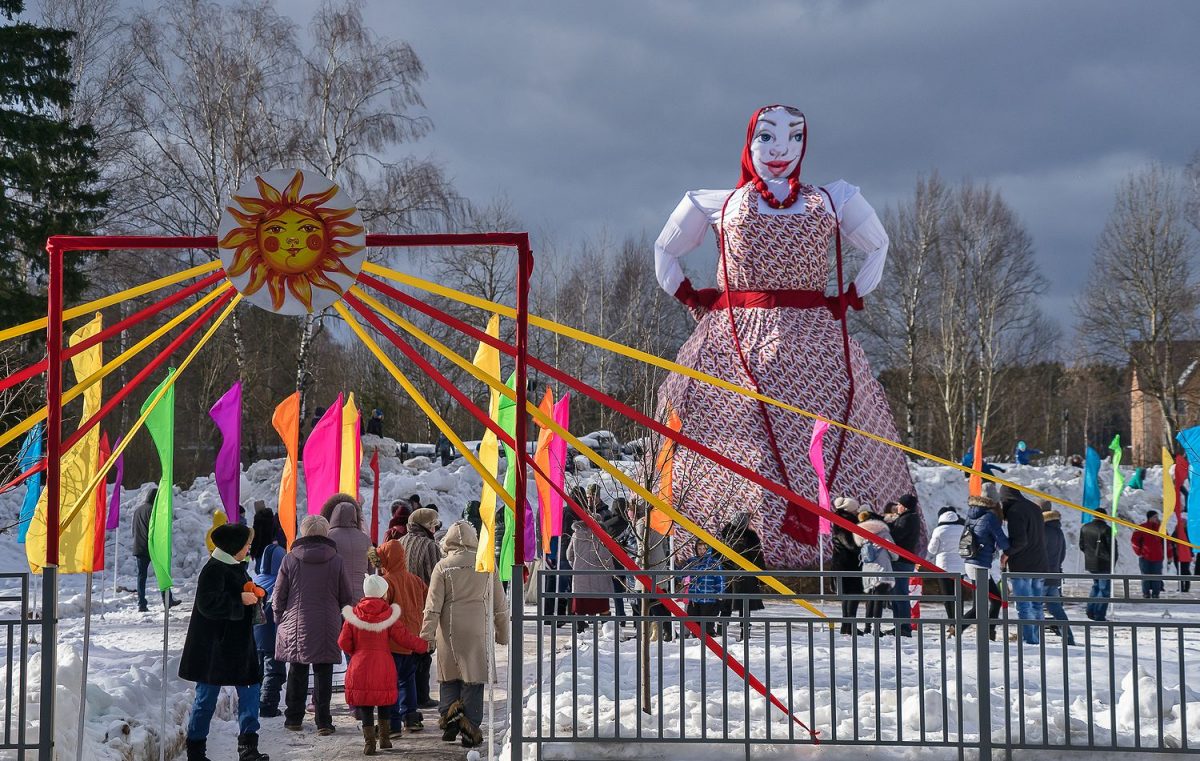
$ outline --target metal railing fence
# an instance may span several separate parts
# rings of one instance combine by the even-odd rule
[[[782,711],[693,636],[650,595],[620,575],[608,593],[601,578],[613,579],[612,572],[544,569],[540,574],[531,683],[525,694],[525,726],[513,728],[545,759],[616,743],[687,747],[693,756],[709,745],[726,755],[739,745],[748,759],[758,747],[813,743],[804,726],[817,730],[824,745],[938,747],[988,760],[994,749],[1121,750],[1188,752],[1200,745],[1200,597],[1141,598],[1139,576],[1111,576],[1108,596],[1090,596],[1091,574],[1052,574],[1068,597],[1047,591],[1028,574],[1001,574],[996,580],[1007,605],[989,599],[987,569],[974,569],[974,590],[953,574],[895,572],[880,580],[894,583],[891,592],[863,590],[861,572],[771,572],[793,589],[821,589],[796,595],[821,606],[829,618],[818,618],[775,593],[732,594],[728,582],[767,575],[725,570],[726,592],[698,594],[687,589],[688,571],[653,571],[648,575],[689,613],[687,620],[711,632],[720,649],[742,664],[786,709]],[[1055,618],[1020,620],[1017,608],[1032,617],[1040,607],[1066,604],[1073,612],[1069,625]],[[1078,606],[1108,603],[1107,620],[1079,619]],[[608,612],[588,613],[602,601],[609,600]],[[906,593],[897,578],[915,585]]]

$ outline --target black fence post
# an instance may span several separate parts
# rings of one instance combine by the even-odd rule
[[[41,686],[39,712],[39,740],[38,757],[39,761],[51,761],[55,758],[54,737],[57,663],[57,604],[58,590],[57,567],[52,565],[43,567],[43,591],[41,631],[42,640],[41,663]]]
[[[990,654],[990,628],[989,569],[972,565],[975,591],[976,664],[978,699],[979,741],[979,761],[991,761],[992,755],[991,720],[990,705],[991,701]]]

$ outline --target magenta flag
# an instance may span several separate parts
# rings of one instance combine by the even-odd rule
[[[319,514],[322,505],[330,497],[338,492],[340,484],[343,395],[339,393],[335,403],[329,407],[314,427],[303,447],[303,465],[306,488],[307,514]]]
[[[123,481],[123,453],[116,459],[115,466],[115,482],[110,499],[107,516],[106,526],[106,530],[113,530],[118,528],[119,522],[119,513],[121,498],[121,488]],[[123,437],[118,437],[114,446],[114,452],[120,445]]]
[[[832,509],[826,481],[825,466],[823,456],[823,438],[830,425],[824,421],[817,421],[814,426],[809,448],[809,459],[816,472],[819,490],[818,494],[819,498],[818,504],[822,509],[828,511]],[[819,535],[827,535],[831,534],[831,525],[828,519],[822,515],[819,521]]]
[[[555,434],[548,445],[551,467],[549,475],[551,482],[561,488],[564,484],[567,452],[567,445],[565,439]],[[560,492],[553,488],[550,503],[550,520],[551,536],[561,536],[563,529],[563,519],[564,505]],[[553,410],[553,421],[565,430],[569,429],[570,413],[570,393],[566,392],[555,404]]]
[[[238,523],[240,515],[240,453],[242,390],[241,381],[236,381],[230,388],[210,409],[209,413],[222,436],[222,443],[216,457],[214,472],[215,480],[229,523]]]

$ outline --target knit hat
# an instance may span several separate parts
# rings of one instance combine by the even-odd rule
[[[384,598],[389,588],[387,581],[381,576],[369,574],[364,577],[363,586],[364,596],[368,598]]]
[[[215,547],[230,555],[235,555],[249,544],[253,532],[249,527],[238,524],[223,524],[212,531],[211,538]]]
[[[845,510],[851,513],[856,514],[860,512],[861,508],[860,504],[854,498],[847,496],[840,496],[834,499],[833,507],[837,510]]]
[[[1061,514],[1057,511],[1052,509],[1043,511],[1042,515],[1044,522],[1047,522],[1057,520],[1061,520]]]
[[[916,495],[912,494],[906,494],[898,498],[897,502],[906,508],[906,509],[915,511],[918,507],[918,500]]]
[[[410,529],[415,526],[419,525],[426,529],[431,533],[435,532],[440,526],[440,522],[437,510],[428,507],[424,507],[412,512],[408,519],[408,525]]]
[[[316,536],[327,537],[329,533],[329,523],[322,515],[309,515],[303,519],[300,526],[301,532],[301,536],[305,537],[310,536]]]

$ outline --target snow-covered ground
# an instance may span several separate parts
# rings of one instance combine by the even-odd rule
[[[135,612],[133,563],[127,552],[133,510],[151,486],[123,490],[121,526],[108,543],[109,569],[95,577],[83,761],[158,759],[160,713],[164,696],[168,718],[168,758],[182,752],[182,729],[191,699],[191,685],[175,677],[196,574],[206,557],[204,537],[220,501],[211,475],[175,491],[174,575],[178,594],[186,603],[170,613],[165,686],[163,682],[163,616],[154,602],[148,615]],[[477,498],[481,480],[462,459],[441,468],[424,456],[402,462],[394,456],[395,441],[376,441],[381,450],[381,524],[386,525],[389,503],[415,493],[425,502],[437,504],[444,525],[459,519],[468,500]],[[58,642],[57,745],[62,759],[74,758],[82,665],[83,577],[63,577],[59,598],[60,629]],[[615,659],[613,642],[598,642],[601,672],[592,674],[590,645],[555,655],[559,660],[558,679],[578,679],[581,712],[596,683],[606,698],[579,719],[590,722],[591,711],[613,714],[615,694],[632,689],[632,644],[621,644],[621,671],[603,666]],[[929,522],[943,504],[962,505],[965,501],[965,476],[951,468],[912,466],[922,505]],[[1076,502],[1081,497],[1081,471],[1067,466],[1012,466],[1007,477]],[[287,737],[269,721],[263,729],[275,761],[329,756],[330,739],[304,735]],[[274,507],[283,460],[254,462],[242,472],[241,494],[244,505],[260,498]],[[1121,502],[1121,515],[1140,522],[1147,509],[1160,509],[1161,471],[1147,470],[1144,491],[1127,491]],[[214,726],[213,758],[232,756],[232,702],[223,697]],[[900,701],[860,706],[860,712],[878,713],[885,728],[910,720],[911,694],[904,693]],[[703,708],[696,703],[699,651],[689,644],[683,703],[686,722]],[[0,539],[0,572],[26,571],[24,550],[10,535]],[[24,492],[21,488],[0,496],[0,522],[15,521]],[[35,721],[39,697],[37,658],[33,657],[28,687],[29,714]],[[833,722],[829,688],[814,695],[819,725]],[[1120,571],[1136,573],[1126,530],[1122,528]],[[600,480],[609,496],[622,492],[607,476],[593,471],[579,474],[583,483]],[[1080,526],[1077,514],[1062,509],[1068,540],[1074,547]],[[1187,712],[1191,737],[1200,737],[1200,703]],[[751,664],[761,664],[768,642],[751,641]],[[766,726],[768,714],[759,703],[751,716],[760,723],[749,728],[753,733]],[[361,493],[369,503],[372,484],[364,458]],[[632,721],[633,701],[621,702],[621,721]],[[1069,552],[1065,571],[1081,570],[1077,553]],[[731,681],[731,710],[736,710],[742,689]],[[34,657],[41,647],[34,627],[29,651]],[[843,723],[846,708],[839,697],[835,720]],[[678,685],[678,674],[667,670],[663,683]],[[1127,674],[1134,666],[1124,651],[1119,654]],[[337,748],[357,742],[339,733]],[[556,702],[570,684],[556,684]],[[770,718],[778,731],[783,718],[776,712]],[[831,659],[818,644],[813,657]],[[963,690],[970,693],[974,682],[964,678]],[[1165,696],[1178,686],[1169,682],[1163,686]],[[664,704],[677,718],[679,704]],[[537,635],[528,627],[527,649]],[[807,643],[798,642],[796,653],[806,653]],[[719,678],[719,669],[709,669],[708,679]],[[537,692],[529,685],[525,698],[530,701]],[[1189,660],[1200,669],[1200,652]],[[1111,479],[1106,464],[1101,483]],[[560,709],[553,720],[566,721]],[[847,675],[838,670],[834,683]],[[1190,681],[1200,685],[1200,672]],[[1004,704],[993,701],[994,712]]]

